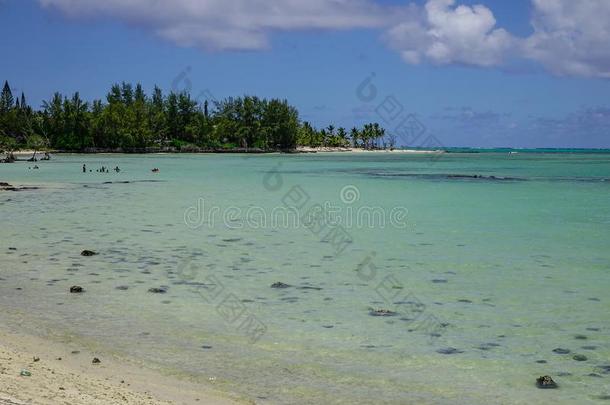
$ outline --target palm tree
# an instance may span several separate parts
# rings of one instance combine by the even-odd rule
[[[328,145],[328,140],[329,142],[327,131],[324,129],[323,128],[320,132],[321,143],[323,147],[329,146]]]
[[[358,145],[358,139],[360,138],[360,134],[359,130],[355,127],[353,127],[350,132],[350,135],[352,142],[353,147],[357,147]]]
[[[373,126],[373,137],[375,141],[375,147],[378,147],[378,142],[385,134],[385,129],[381,128],[379,124],[378,123],[374,123]]]
[[[341,127],[340,127],[337,132],[337,135],[340,146],[344,147],[348,145],[347,133],[345,128]]]

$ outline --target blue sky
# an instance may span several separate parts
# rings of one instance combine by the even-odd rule
[[[188,88],[195,97],[222,97],[245,94],[286,98],[300,109],[302,118],[318,126],[330,125],[350,127],[375,120],[394,132],[402,120],[412,114],[426,129],[425,135],[434,135],[443,146],[582,147],[610,147],[610,51],[606,50],[610,28],[610,4],[601,0],[570,2],[562,0],[469,1],[435,0],[423,1],[315,0],[308,9],[295,0],[286,0],[284,6],[266,10],[265,4],[278,2],[261,0],[253,1],[262,12],[243,6],[243,0],[177,0],[170,11],[151,7],[152,0],[108,0],[103,7],[90,0],[0,0],[0,45],[3,55],[0,65],[0,79],[7,79],[15,91],[24,91],[29,102],[36,108],[56,90],[68,94],[78,90],[85,99],[103,98],[112,83],[123,81],[140,82],[149,90],[156,84],[166,90]],[[374,72],[375,99],[365,100],[356,94],[360,84]],[[566,16],[578,15],[573,24],[565,24]],[[415,147],[422,138],[401,142]],[[239,8],[238,14],[224,9],[228,4]],[[576,38],[576,43],[561,43],[565,37]],[[578,27],[578,35],[569,35],[574,26]]]

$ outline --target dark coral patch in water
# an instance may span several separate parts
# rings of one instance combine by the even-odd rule
[[[384,317],[393,316],[397,315],[397,313],[390,310],[384,309],[372,309],[369,311],[369,315],[377,317]]]
[[[451,347],[447,348],[438,349],[437,352],[437,353],[447,355],[458,354],[463,353],[463,351],[456,348]]]
[[[550,376],[542,376],[536,379],[536,385],[538,388],[545,389],[554,389],[558,387],[558,386]]]
[[[574,338],[578,340],[587,340],[588,338],[587,336],[583,335],[582,335],[578,334],[580,335],[575,335],[575,337]]]
[[[286,284],[282,282],[276,282],[271,285],[271,288],[282,289],[292,287],[288,284]]]

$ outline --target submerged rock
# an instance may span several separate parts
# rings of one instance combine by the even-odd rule
[[[81,252],[81,256],[82,256],[88,257],[96,255],[97,253],[93,251],[89,250],[84,250]]]
[[[478,345],[478,349],[486,351],[490,350],[495,347],[499,347],[501,345],[493,342],[491,343],[484,343],[479,346]]]
[[[438,349],[436,353],[448,355],[454,354],[458,354],[463,353],[463,351],[456,348],[451,347],[447,348]]]
[[[395,316],[397,313],[390,310],[384,309],[370,309],[369,311],[369,315],[379,317]]]
[[[35,190],[39,188],[37,187],[17,187],[5,182],[0,182],[0,190],[13,191],[31,190]],[[1,159],[0,163],[2,163]]]
[[[574,338],[578,340],[586,340],[589,338],[585,335],[582,335],[578,334],[580,335],[575,335]]]
[[[606,394],[602,394],[603,395],[599,395],[597,398],[601,400],[610,400],[610,395]]]
[[[79,286],[73,286],[71,287],[70,288],[70,293],[83,293],[85,291],[83,287]]]
[[[602,373],[606,374],[610,374],[610,365],[601,365],[603,366],[598,366],[598,368]]]
[[[284,288],[288,288],[291,286],[282,282],[276,282],[271,285],[271,288],[276,288],[280,289]]]
[[[38,187],[14,187],[10,186],[12,187],[2,187],[0,188],[1,190],[12,191],[16,191],[33,190],[37,190],[40,188]]]
[[[558,386],[550,376],[542,376],[536,379],[536,386],[541,389],[553,389],[558,388]]]

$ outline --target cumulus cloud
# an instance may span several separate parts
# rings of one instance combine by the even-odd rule
[[[516,37],[498,25],[492,10],[483,4],[465,5],[456,0],[427,0],[423,6],[405,0],[402,6],[391,6],[380,0],[111,0],[38,0],[44,7],[56,9],[71,17],[103,17],[115,19],[147,29],[161,37],[183,46],[192,46],[210,50],[256,50],[268,48],[272,34],[279,31],[306,30],[342,30],[364,28],[375,28],[381,30],[388,45],[399,53],[406,62],[411,64],[428,63],[439,65],[460,64],[484,67],[498,66],[513,56],[536,61],[554,74],[563,75],[610,78],[610,0],[532,0],[531,22],[534,32],[528,37]]]
[[[610,48],[607,44],[610,40],[610,0],[533,0],[534,11],[532,22],[534,33],[525,40],[524,56],[542,63],[550,71],[559,75],[569,75],[610,78]]]
[[[532,12],[531,23],[534,31],[530,36],[523,38],[515,37],[502,28],[496,26],[496,20],[492,11],[484,5],[458,5],[455,0],[428,0],[423,8],[417,14],[393,27],[386,33],[390,46],[399,51],[406,62],[413,64],[428,62],[435,64],[465,64],[485,67],[499,65],[509,57],[514,56],[539,62],[548,70],[557,75],[610,78],[610,0],[532,0]]]
[[[514,38],[505,30],[501,28],[496,28],[496,20],[491,10],[483,5],[468,6],[455,4],[455,0],[429,0],[426,4],[424,9],[389,30],[387,34],[387,39],[391,47],[399,51],[406,62],[416,64],[426,61],[436,64],[447,64],[456,63],[483,66],[491,66],[500,64],[507,53],[514,44]]]
[[[270,34],[275,31],[318,29],[346,29],[383,27],[387,22],[387,9],[378,5],[371,0],[293,0],[271,1],[267,0],[175,0],[169,1],[147,0],[38,0],[44,7],[53,7],[72,17],[90,16],[95,17],[103,16],[118,19],[136,25],[145,27],[162,37],[184,46],[193,46],[211,50],[256,50],[268,47]]]

